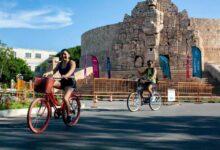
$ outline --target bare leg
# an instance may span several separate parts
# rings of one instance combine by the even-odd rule
[[[151,83],[148,88],[149,94],[150,92],[150,96],[151,98],[153,91],[153,87]]]
[[[61,83],[59,81],[55,81],[54,85],[53,86],[54,88],[59,89],[61,88]]]
[[[68,116],[70,114],[71,108],[69,101],[69,99],[74,89],[72,88],[66,88],[65,91],[63,99],[65,102],[67,106],[68,112]]]

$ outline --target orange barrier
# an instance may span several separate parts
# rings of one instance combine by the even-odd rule
[[[25,82],[24,80],[18,79],[16,85],[16,96],[19,100],[24,101],[27,97],[27,93],[31,94],[34,98],[35,96],[35,94],[33,88],[34,90],[33,86],[33,82]]]
[[[167,102],[168,92],[168,88],[175,89],[176,91],[176,96],[178,101],[180,102],[180,100],[186,98],[195,99],[195,102],[200,102],[201,97],[205,96],[207,97],[208,96],[212,97],[213,86],[209,84],[202,83],[198,82],[180,82],[174,83],[176,82],[163,81],[159,81],[158,84],[158,91],[161,95],[163,98],[163,102]],[[110,97],[110,101],[112,101],[114,96],[114,98],[127,98],[130,93],[136,90],[136,85],[137,85],[135,81],[123,79],[117,79],[97,78],[99,79],[94,79],[93,86],[93,91],[94,103],[98,102],[98,97]]]
[[[212,97],[213,86],[209,84],[207,84],[196,82],[178,82],[177,91],[177,98],[179,102],[182,99],[188,98],[193,99],[195,99],[195,102],[201,102],[201,97],[205,96]]]
[[[110,97],[110,101],[114,100],[113,99],[113,97],[118,97],[116,98],[123,97],[128,97],[129,93],[133,92],[136,88],[136,82],[131,80],[121,79],[114,79],[100,78],[96,78],[94,79],[93,90],[94,102],[96,102],[98,101],[98,97],[102,96],[103,97]]]
[[[99,97],[109,97],[111,102],[113,99],[114,98],[127,98],[130,93],[135,91],[136,90],[137,82],[132,80],[122,79],[117,79],[111,78],[113,79],[101,78],[96,78],[95,80],[94,78],[93,91],[93,97],[94,103],[97,103]],[[160,81],[159,83],[158,81],[158,90],[163,98],[164,98],[164,102],[167,97],[168,82],[164,81]]]

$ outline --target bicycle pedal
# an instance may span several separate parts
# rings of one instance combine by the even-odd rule
[[[144,101],[145,104],[148,104],[150,102],[150,98],[145,98]]]
[[[76,111],[75,110],[71,110],[70,113],[71,114],[76,114]]]
[[[70,124],[72,120],[72,117],[71,116],[67,116],[67,123]]]

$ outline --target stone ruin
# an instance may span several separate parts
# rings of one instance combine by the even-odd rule
[[[202,67],[204,71],[206,63],[220,63],[220,20],[216,19],[206,19],[190,18],[186,10],[179,12],[177,6],[169,0],[147,0],[138,3],[132,11],[131,15],[125,14],[123,22],[118,23],[113,25],[109,25],[91,30],[83,34],[81,39],[82,52],[81,67],[83,64],[85,55],[93,55],[97,56],[100,63],[100,69],[104,72],[106,68],[106,56],[110,57],[113,71],[132,71],[136,69],[137,65],[143,64],[145,67],[148,60],[154,60],[156,66],[159,70],[159,55],[165,55],[169,57],[171,70],[171,74],[175,72],[186,72],[186,63],[187,57],[192,58],[192,46],[196,46],[201,50],[202,58]],[[190,69],[192,72],[192,68],[190,65]]]

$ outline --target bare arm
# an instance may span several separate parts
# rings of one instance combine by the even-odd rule
[[[53,75],[58,71],[60,63],[58,63],[55,68],[51,71],[50,72],[46,72],[43,76],[47,77],[48,76]]]
[[[54,74],[58,71],[60,64],[59,62],[53,70],[53,74]]]
[[[154,79],[156,79],[157,74],[157,70],[158,69],[154,68],[154,73],[152,77]]]
[[[65,78],[67,78],[71,77],[74,72],[76,68],[76,63],[75,62],[71,60],[70,65],[71,65],[70,69],[67,74],[64,75]]]
[[[139,76],[143,76],[145,72],[146,68],[139,68],[137,69]]]

